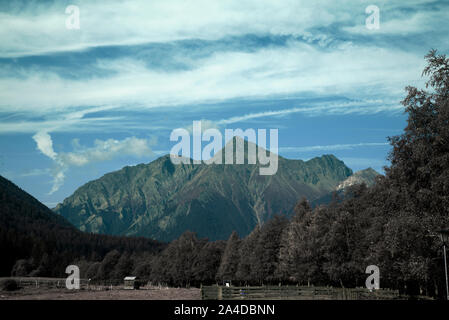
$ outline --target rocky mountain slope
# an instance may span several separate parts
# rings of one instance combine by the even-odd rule
[[[376,179],[380,174],[372,168],[366,168],[368,169],[361,170],[356,172],[352,175],[336,186],[336,188],[327,194],[321,197],[311,201],[313,207],[325,204],[329,204],[332,200],[334,196],[335,192],[341,200],[345,198],[345,192],[347,188],[354,185],[364,183],[368,187],[372,186],[375,183]]]
[[[184,164],[174,165],[167,154],[150,163],[129,167],[105,175],[82,186],[55,208],[56,212],[66,218],[80,230],[104,234],[145,236],[164,241],[169,241],[176,238],[186,230],[197,232],[199,237],[207,237],[211,240],[225,239],[235,230],[242,236],[246,236],[256,225],[262,223],[275,214],[280,213],[290,214],[296,202],[303,197],[314,200],[330,192],[352,174],[352,170],[333,155],[326,155],[306,161],[298,160],[291,160],[280,157],[277,174],[270,176],[259,175],[259,165],[241,164],[228,165]]]
[[[337,186],[336,190],[342,190],[352,185],[365,183],[368,187],[374,184],[376,179],[376,177],[380,175],[378,172],[371,168],[366,168],[368,169],[361,170],[356,172],[340,184]]]

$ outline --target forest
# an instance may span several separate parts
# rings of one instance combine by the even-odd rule
[[[234,231],[227,241],[210,241],[198,238],[194,233],[187,231],[172,243],[165,244],[141,238],[125,238],[82,234],[72,230],[58,233],[59,237],[47,230],[41,231],[37,242],[33,240],[36,228],[30,228],[25,235],[20,236],[11,229],[0,228],[1,255],[13,261],[2,270],[14,276],[35,275],[64,276],[65,264],[77,264],[81,270],[81,277],[99,281],[121,281],[125,275],[135,275],[154,284],[163,283],[172,286],[194,286],[230,281],[234,284],[280,284],[324,285],[349,287],[364,286],[366,277],[365,270],[368,265],[377,265],[380,269],[380,284],[382,288],[396,289],[409,294],[419,294],[437,297],[444,294],[444,267],[441,241],[438,236],[438,230],[449,228],[449,59],[432,49],[426,57],[427,63],[422,75],[428,78],[425,88],[406,87],[407,94],[403,102],[408,119],[402,134],[389,138],[391,149],[389,156],[390,166],[385,167],[385,176],[380,176],[372,187],[357,185],[349,188],[343,198],[336,193],[330,204],[312,208],[307,199],[299,199],[293,216],[287,217],[280,213],[264,224],[255,228],[249,236],[241,238]],[[20,245],[20,250],[12,249]]]

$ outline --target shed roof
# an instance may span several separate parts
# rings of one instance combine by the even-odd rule
[[[136,278],[136,276],[128,276],[123,279],[125,280],[135,280]]]

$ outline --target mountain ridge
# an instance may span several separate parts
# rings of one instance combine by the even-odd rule
[[[274,215],[280,213],[291,214],[296,203],[302,196],[313,200],[330,191],[352,174],[352,170],[334,155],[325,155],[305,161],[288,159],[278,156],[278,172],[271,176],[259,176],[259,164],[236,164],[232,165],[218,164],[173,164],[170,159],[170,155],[164,155],[147,164],[126,167],[106,174],[102,177],[84,184],[55,208],[55,212],[62,215],[78,228],[83,231],[108,234],[143,236],[163,241],[173,240],[186,230],[197,232],[200,237],[206,237],[212,240],[225,239],[235,230],[242,236],[246,236],[257,224],[261,224]]]

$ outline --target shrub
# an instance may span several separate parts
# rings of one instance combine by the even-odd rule
[[[5,291],[13,291],[18,289],[19,287],[17,281],[16,281],[13,279],[5,279],[1,281],[0,282],[0,290]]]

